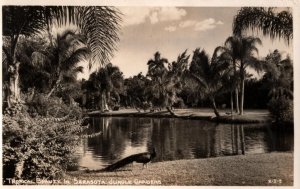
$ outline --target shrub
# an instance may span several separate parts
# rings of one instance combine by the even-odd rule
[[[293,108],[293,100],[292,100],[282,97],[279,98],[270,100],[269,105],[268,103],[269,110],[271,114],[277,122],[291,124],[293,124],[294,117],[293,114],[294,113]]]
[[[47,98],[45,94],[40,93],[35,95],[33,99],[29,100],[26,101],[26,106],[27,104],[29,110],[28,111],[31,115],[32,116],[38,116],[36,115],[43,116],[52,116],[56,117],[60,116],[61,117],[65,116],[69,114],[70,110],[72,111],[72,116],[77,117],[75,118],[80,118],[82,114],[81,108],[78,105],[74,104],[70,105],[66,105],[62,99],[54,96],[49,98]]]
[[[79,135],[82,131],[81,120],[68,116],[60,119],[54,118],[45,118],[38,116],[32,118],[27,112],[27,107],[21,104],[17,104],[17,107],[10,108],[17,111],[7,110],[4,111],[3,120],[3,178],[18,178],[35,181],[36,178],[45,179],[54,179],[59,178],[68,167],[74,163],[74,155],[75,149],[78,144],[80,136]]]

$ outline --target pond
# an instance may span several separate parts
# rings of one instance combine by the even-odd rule
[[[292,130],[285,129],[282,127],[267,125],[250,124],[245,125],[239,124],[221,124],[200,120],[192,120],[172,118],[148,118],[126,117],[105,117],[101,118],[92,118],[88,133],[96,133],[101,131],[103,133],[95,137],[82,139],[81,143],[78,147],[77,154],[79,158],[79,166],[91,169],[100,169],[132,154],[148,151],[155,147],[158,156],[152,161],[166,161],[182,159],[204,158],[244,154],[265,153],[276,151],[293,151],[294,145],[294,134]]]

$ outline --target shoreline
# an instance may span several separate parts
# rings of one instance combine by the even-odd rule
[[[165,118],[178,118],[183,119],[200,120],[211,121],[221,123],[237,123],[241,124],[264,123],[271,123],[272,121],[271,117],[268,110],[245,110],[245,114],[241,116],[242,115],[233,114],[232,116],[226,114],[230,110],[220,110],[220,118],[215,117],[214,113],[209,109],[178,109],[174,110],[174,115],[172,115],[166,110],[155,112],[139,112],[135,109],[121,109],[118,111],[103,112],[97,111],[92,111],[87,113],[87,115],[93,117],[97,116],[108,117],[142,117]]]
[[[231,156],[220,157],[201,159],[195,159],[168,161],[162,162],[150,163],[147,168],[143,168],[142,164],[134,164],[113,172],[91,172],[81,171],[67,172],[64,179],[70,180],[72,185],[77,185],[79,180],[85,185],[89,184],[122,185],[187,185],[218,186],[293,186],[293,161],[294,157],[293,152],[271,152],[273,153],[261,154],[254,154]],[[97,183],[92,181],[100,181]]]

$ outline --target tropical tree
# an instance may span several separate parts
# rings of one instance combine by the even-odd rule
[[[182,89],[182,83],[181,83],[184,72],[187,68],[189,56],[187,55],[187,51],[185,51],[178,56],[177,61],[172,62],[171,64],[164,58],[160,58],[160,53],[158,52],[155,53],[154,58],[148,61],[148,75],[151,79],[151,85],[145,89],[151,97],[154,105],[161,107],[166,107],[169,112],[173,115],[172,108],[173,104],[177,101],[177,95]]]
[[[287,58],[283,59],[281,54],[277,49],[272,52],[273,53],[268,54],[266,58],[265,59],[266,64],[265,65],[265,73],[262,79],[264,84],[264,88],[267,88],[272,99],[278,99],[282,97],[289,99],[293,99],[293,68],[292,61],[289,56]]]
[[[233,64],[234,66],[235,73],[237,73],[237,69],[235,68],[237,65],[240,84],[239,83],[240,91],[240,97],[239,102],[240,114],[243,115],[244,103],[244,95],[245,81],[248,67],[249,68],[251,68],[258,72],[263,70],[263,64],[256,58],[256,54],[258,54],[257,44],[261,44],[261,40],[259,38],[251,37],[240,37],[232,36],[227,39],[225,43],[231,55]]]
[[[51,76],[51,82],[50,80],[51,89],[47,96],[49,98],[51,95],[61,84],[66,83],[75,82],[78,73],[83,71],[83,66],[78,66],[78,62],[89,59],[90,51],[84,44],[85,42],[81,40],[81,36],[75,33],[71,30],[66,30],[60,34],[58,33],[56,38],[53,44],[47,49],[45,54],[48,59],[44,69],[48,70]],[[35,55],[38,56],[44,56],[42,55]],[[33,62],[38,62],[37,60]]]
[[[139,73],[139,74],[132,77],[128,78],[124,80],[125,91],[124,98],[124,105],[126,106],[130,106],[134,107],[139,110],[140,107],[143,107],[143,103],[147,101],[149,96],[149,94],[146,94],[146,90],[145,89],[149,86],[151,81],[141,73]]]
[[[190,55],[187,55],[187,51],[186,49],[183,53],[178,56],[177,61],[173,61],[172,64],[169,64],[168,69],[168,76],[170,79],[168,85],[169,90],[168,90],[170,95],[169,96],[169,103],[171,108],[171,110],[173,106],[176,101],[177,103],[178,95],[183,89],[183,83],[185,74],[187,70],[188,62]]]
[[[271,39],[278,38],[283,38],[289,43],[293,36],[293,18],[292,13],[288,10],[286,10],[279,12],[274,8],[267,8],[249,7],[245,7],[240,9],[237,15],[235,16],[233,24],[233,33],[238,36],[241,36],[243,32],[249,29],[255,30],[262,31],[264,35],[267,35],[271,37]]]
[[[226,60],[223,56],[221,59],[220,53],[218,47],[214,52],[213,57],[210,59],[208,55],[203,49],[198,48],[194,51],[192,61],[190,66],[189,71],[190,78],[197,82],[198,93],[202,99],[208,99],[210,101],[215,114],[218,118],[220,116],[215,101],[216,96],[221,93],[223,89],[222,78],[226,76],[230,69],[228,69],[230,65],[230,57]]]
[[[258,38],[251,37],[241,38],[241,44],[242,44],[241,48],[240,59],[239,71],[240,81],[240,114],[243,115],[244,105],[244,95],[245,81],[247,74],[247,68],[251,68],[255,70],[257,72],[259,72],[263,70],[263,66],[262,62],[255,57],[255,53],[259,54],[258,53],[258,50],[256,46],[257,44],[261,44],[261,40]]]
[[[157,51],[154,55],[154,59],[150,59],[147,64],[148,66],[148,71],[147,76],[148,76],[154,79],[159,79],[163,74],[167,72],[167,68],[168,60],[165,58],[161,58],[161,54],[158,52]]]
[[[45,30],[49,31],[53,24],[60,26],[70,23],[78,26],[80,33],[87,37],[87,43],[88,47],[92,52],[92,59],[91,63],[96,61],[102,64],[106,63],[112,55],[117,41],[119,40],[118,36],[120,17],[120,13],[116,8],[110,7],[101,7],[57,6],[2,6],[3,30],[3,36],[7,37],[9,42],[7,45],[3,45],[3,52],[5,55],[7,63],[7,78],[6,83],[8,83],[11,95],[6,96],[12,101],[20,101],[19,86],[19,61],[16,56],[16,49],[18,42],[20,36],[29,36],[40,31]]]
[[[228,37],[225,42],[225,47],[227,50],[226,49],[224,53],[226,53],[230,55],[232,60],[233,70],[233,77],[231,77],[232,85],[234,87],[235,97],[236,113],[240,113],[239,100],[239,88],[238,81],[239,77],[237,65],[237,62],[240,58],[240,54],[241,42],[240,38],[233,36],[229,37]]]
[[[43,92],[47,91],[49,87],[48,82],[49,84],[50,74],[44,69],[42,64],[38,64],[35,62],[37,57],[35,52],[44,52],[49,46],[49,42],[39,35],[36,35],[31,37],[20,37],[18,45],[16,49],[16,56],[20,61],[20,67],[19,71],[20,79],[20,88],[22,92],[28,92],[28,90],[33,89],[33,91]],[[7,78],[3,79],[6,80]],[[39,58],[45,58],[44,57]]]
[[[146,76],[150,78],[151,80],[151,85],[146,88],[146,92],[147,96],[151,96],[151,100],[155,106],[161,107],[165,107],[167,104],[167,93],[166,89],[168,77],[168,69],[167,71],[168,60],[165,58],[161,58],[161,54],[157,51],[154,55],[154,59],[150,59],[147,64],[148,66],[148,72]]]
[[[91,74],[89,79],[92,83],[92,89],[100,93],[100,106],[102,111],[110,109],[109,108],[109,106],[112,107],[111,99],[112,95],[113,95],[115,99],[115,102],[118,106],[120,103],[120,94],[123,93],[124,87],[124,81],[123,74],[118,67],[113,65],[114,64],[109,63],[104,67],[99,69],[98,71]]]
[[[269,91],[269,96],[272,98],[269,100],[268,107],[270,112],[277,122],[287,123],[293,125],[294,115],[293,117],[294,112],[293,105],[293,68],[292,61],[289,56],[286,58],[284,60],[278,50],[275,51],[266,56],[265,62],[266,61],[265,73],[262,79],[263,87]]]

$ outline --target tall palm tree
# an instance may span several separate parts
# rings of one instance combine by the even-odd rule
[[[234,73],[234,78],[237,80],[233,80],[234,82],[235,88],[234,93],[235,91],[235,99],[236,109],[236,113],[240,113],[239,100],[239,91],[238,89],[239,87],[237,83],[238,76],[237,69],[237,61],[241,58],[239,57],[240,53],[241,43],[240,38],[233,36],[231,36],[227,38],[225,42],[225,48],[226,48],[229,50],[224,52],[227,53],[231,56],[232,60],[233,69]]]
[[[236,108],[236,112],[239,113],[239,106],[238,89],[239,77],[237,73],[237,64],[235,55],[234,51],[236,51],[235,46],[234,48],[235,43],[234,42],[236,41],[233,41],[233,48],[232,49],[230,44],[228,47],[228,42],[226,41],[224,47],[220,46],[215,49],[215,56],[217,56],[217,61],[222,62],[230,63],[230,65],[223,71],[227,73],[221,78],[223,86],[223,91],[226,92],[224,91],[230,92],[230,97],[231,115],[233,115],[234,103],[234,98],[235,100]],[[233,93],[235,93],[235,98],[233,97]]]
[[[106,65],[104,69],[105,69],[105,79],[106,83],[105,87],[107,103],[108,104],[111,106],[112,106],[112,101],[111,103],[112,98],[112,94],[116,99],[115,100],[118,105],[120,102],[120,97],[119,95],[123,92],[124,88],[124,81],[123,74],[120,70],[119,67],[113,65],[113,64],[110,63]]]
[[[288,10],[282,11],[277,13],[275,8],[271,8],[265,9],[267,8],[249,7],[244,7],[246,8],[241,8],[237,14],[234,19],[233,26],[233,33],[236,35],[241,36],[243,31],[249,29],[262,31],[264,35],[268,35],[273,39],[278,37],[285,39],[288,43],[293,37],[293,18],[292,13]]]
[[[226,59],[227,61],[228,57],[231,57],[231,61],[233,70],[233,72],[231,76],[230,75],[231,87],[229,88],[234,87],[235,101],[236,109],[236,113],[240,113],[239,102],[239,91],[238,78],[237,62],[239,59],[241,45],[241,41],[239,37],[233,36],[231,36],[226,39],[224,47],[221,46],[217,47],[222,54],[221,58],[222,57]]]
[[[261,40],[258,38],[251,37],[241,38],[241,44],[242,44],[240,53],[239,57],[240,61],[239,69],[240,83],[240,115],[243,115],[244,111],[244,86],[247,73],[247,69],[248,67],[252,68],[257,72],[259,72],[263,70],[263,65],[260,60],[259,60],[255,57],[255,53],[259,54],[258,53],[258,50],[256,46],[258,44],[262,44]]]
[[[210,59],[208,55],[203,48],[201,51],[198,47],[194,52],[191,64],[189,69],[190,77],[198,83],[198,91],[201,97],[205,99],[209,99],[212,105],[212,107],[216,116],[219,117],[220,115],[217,108],[215,101],[215,97],[223,90],[222,78],[227,75],[228,71],[228,67],[230,66],[230,60],[224,61],[224,59],[220,59],[219,52],[219,48],[215,49],[214,53],[212,58]]]
[[[155,78],[160,76],[165,72],[167,71],[166,66],[164,66],[168,64],[168,60],[165,58],[161,58],[161,54],[158,52],[157,51],[154,55],[154,59],[150,59],[147,64],[148,66],[148,71],[147,76],[149,76]]]
[[[88,46],[92,52],[92,59],[102,64],[106,63],[112,55],[118,40],[119,23],[121,20],[119,11],[115,8],[111,7],[102,7],[86,6],[82,7],[78,6],[2,6],[3,30],[3,35],[9,39],[9,43],[7,46],[3,46],[3,51],[7,58],[9,69],[5,71],[9,73],[9,84],[12,91],[11,97],[13,101],[18,101],[20,97],[18,90],[19,81],[18,68],[19,63],[18,62],[15,51],[20,35],[28,36],[46,29],[48,32],[54,23],[60,26],[70,23],[78,26],[80,33],[86,36],[88,40],[87,41]]]
[[[189,56],[187,54],[187,49],[183,53],[178,56],[177,61],[172,62],[171,65],[165,58],[161,58],[159,52],[155,52],[154,59],[148,61],[148,75],[151,79],[151,85],[146,88],[146,92],[147,90],[149,95],[150,93],[155,104],[161,107],[166,107],[169,112],[173,115],[172,108],[173,104],[177,101],[177,95],[182,89],[182,85],[181,83],[184,72],[187,68]]]
[[[173,103],[174,104],[177,100],[177,94],[179,94],[183,89],[183,85],[182,85],[185,73],[187,69],[188,63],[188,62],[190,55],[187,55],[187,50],[184,51],[184,52],[177,57],[177,61],[172,62],[172,64],[169,64],[168,69],[168,77],[170,78],[168,84],[167,83],[167,88],[170,94],[168,99],[169,103],[168,103],[172,110]]]
[[[151,96],[152,100],[154,103],[154,105],[158,106],[163,107],[167,105],[167,94],[166,87],[169,79],[168,74],[167,66],[169,61],[165,58],[161,58],[161,54],[157,51],[154,55],[154,59],[150,59],[147,63],[148,67],[148,71],[147,76],[151,78],[151,85],[146,88],[146,92],[147,96]]]

